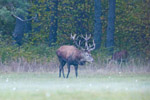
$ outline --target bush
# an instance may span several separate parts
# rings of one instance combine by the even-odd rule
[[[1,62],[4,63],[9,62],[9,61],[18,59],[23,57],[24,58],[28,61],[30,62],[31,61],[36,59],[37,61],[41,61],[45,60],[45,57],[47,61],[50,61],[54,56],[55,58],[56,51],[55,53],[57,46],[53,47],[49,47],[46,45],[40,45],[36,46],[32,45],[23,45],[19,47],[19,46],[10,45],[6,47],[7,46],[2,45],[4,46],[1,46],[0,55]]]

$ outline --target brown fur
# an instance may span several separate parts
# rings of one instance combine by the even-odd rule
[[[125,50],[121,50],[123,51],[116,52],[113,54],[112,59],[115,60],[119,61],[124,60],[126,60],[128,56],[128,52]]]
[[[60,58],[58,59],[64,59],[62,60],[69,61],[80,60],[82,58],[81,55],[81,51],[79,50],[74,46],[68,45],[63,45],[65,46],[61,46],[57,51],[58,52],[56,52],[58,57]]]

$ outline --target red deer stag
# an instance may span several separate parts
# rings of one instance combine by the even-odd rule
[[[66,79],[67,78],[69,77],[70,70],[70,66],[73,65],[74,65],[75,71],[76,78],[78,75],[78,65],[83,65],[87,62],[93,62],[94,60],[90,53],[90,51],[94,50],[95,49],[95,45],[94,40],[92,45],[88,44],[88,40],[91,38],[91,35],[89,36],[86,35],[85,38],[83,35],[79,37],[84,39],[85,47],[85,49],[81,47],[81,40],[78,40],[79,36],[76,36],[76,34],[74,35],[71,34],[71,38],[74,42],[78,48],[81,48],[81,50],[77,49],[75,46],[71,45],[64,45],[59,48],[56,52],[57,55],[60,63],[59,70],[59,77],[61,77],[61,70],[64,78],[65,78],[64,71],[64,69],[63,68],[66,63],[67,63],[68,71]]]

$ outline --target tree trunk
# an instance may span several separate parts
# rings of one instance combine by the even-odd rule
[[[108,18],[107,34],[107,39],[106,46],[108,49],[109,53],[112,53],[113,51],[114,43],[114,39],[115,25],[115,8],[116,0],[109,0],[109,5]]]
[[[100,17],[101,17],[101,12],[102,14],[101,9],[101,0],[95,0],[95,19],[94,32],[94,40],[96,45],[96,49],[100,48],[101,44],[101,39],[102,29],[102,25]]]
[[[51,9],[50,23],[50,28],[49,41],[49,46],[53,46],[51,45],[56,42],[57,38],[57,27],[58,25],[57,20],[58,6],[58,0],[51,0],[51,4],[52,4],[50,11]]]
[[[24,33],[25,22],[20,20],[16,18],[16,22],[14,32],[13,31],[13,36],[16,42],[19,46],[22,45],[22,40]],[[21,17],[20,15],[19,17],[23,19],[22,15]]]

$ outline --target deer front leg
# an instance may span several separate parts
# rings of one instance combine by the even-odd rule
[[[64,79],[65,77],[64,72],[64,68],[62,66],[62,71]]]
[[[60,64],[59,69],[59,77],[61,77],[61,69],[62,69]]]
[[[78,65],[76,65],[75,68],[75,73],[77,79],[78,76]]]

